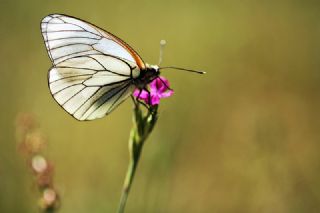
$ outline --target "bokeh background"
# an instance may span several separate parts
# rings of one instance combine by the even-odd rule
[[[19,150],[16,135],[15,125],[17,114],[24,112],[32,113],[40,125],[41,132],[48,138],[45,154],[54,165],[54,184],[61,197],[60,213],[116,212],[128,160],[127,142],[132,122],[132,101],[127,101],[109,116],[93,122],[78,122],[62,110],[51,97],[47,85],[47,70],[51,65],[41,36],[39,24],[41,19],[49,13],[64,13],[87,20],[119,36],[137,50],[146,62],[154,64],[158,61],[160,39],[167,39],[167,45],[164,55],[164,64],[206,70],[206,76],[170,70],[163,71],[163,75],[169,79],[175,91],[174,96],[161,102],[160,119],[152,135],[145,146],[127,206],[127,212],[157,212],[161,213],[174,212],[320,212],[320,206],[320,59],[320,2],[313,0],[228,1],[204,0],[151,1],[61,0],[1,0],[0,15],[0,90],[1,94],[0,107],[0,213],[37,213],[39,193],[34,184],[34,177]]]

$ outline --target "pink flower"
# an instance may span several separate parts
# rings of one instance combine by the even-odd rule
[[[149,86],[150,86],[150,100],[149,97],[149,93],[145,90],[143,89],[140,93],[140,89],[136,89],[133,93],[134,96],[141,100],[150,105],[158,105],[160,101],[161,98],[165,98],[169,97],[173,94],[173,90],[169,89],[169,81],[163,77],[160,76],[152,81]],[[150,101],[152,103],[149,103],[149,99]]]

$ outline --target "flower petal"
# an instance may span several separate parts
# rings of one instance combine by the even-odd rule
[[[134,96],[142,100],[147,100],[149,96],[149,94],[146,90],[142,90],[142,91],[140,89],[136,89],[133,93]],[[141,91],[141,93],[139,92]]]
[[[163,77],[161,77],[161,76],[157,78],[150,83],[150,88],[151,92],[156,93],[156,92],[159,93],[165,92],[168,88],[169,87],[169,83],[168,80]]]
[[[160,94],[160,98],[166,98],[171,96],[172,94],[173,96],[174,91],[172,90],[167,90],[169,91]]]
[[[155,105],[159,104],[160,100],[160,97],[157,95],[155,95],[151,97],[151,105]]]
[[[142,89],[144,90],[137,89],[133,92],[133,96],[134,96],[139,99],[144,101],[147,104],[152,105],[156,105],[160,103],[160,99],[169,97],[174,93],[172,89],[171,91],[169,88],[169,81],[163,77],[160,76],[156,78],[149,84],[150,92],[150,93],[146,90]],[[152,103],[149,103],[149,99],[150,101]],[[151,97],[148,96],[150,95]]]

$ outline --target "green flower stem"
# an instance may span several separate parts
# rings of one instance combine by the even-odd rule
[[[127,200],[135,173],[139,160],[142,149],[145,141],[152,131],[156,123],[158,117],[157,116],[158,105],[150,106],[147,112],[148,113],[144,113],[140,107],[140,103],[137,103],[134,108],[133,126],[130,133],[129,144],[129,149],[130,159],[123,187],[119,205],[118,213],[124,213],[125,208]]]

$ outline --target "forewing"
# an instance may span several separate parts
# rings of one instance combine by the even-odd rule
[[[110,56],[98,54],[92,54],[94,55],[78,56],[66,59],[50,69],[48,79],[49,77],[49,86],[51,93],[56,101],[70,114],[78,120],[91,120],[103,117],[108,114],[114,109],[131,94],[134,88],[131,77],[132,69],[130,65],[126,61]]]
[[[145,68],[145,64],[136,52],[127,44],[119,38],[110,33],[99,28],[94,25],[76,18],[64,15],[56,14],[49,15],[44,18],[41,23],[41,30],[49,56],[54,65],[57,65],[65,60],[78,56],[93,54],[101,54],[114,56],[137,65],[140,70]],[[134,73],[133,77],[137,77],[140,73]]]

